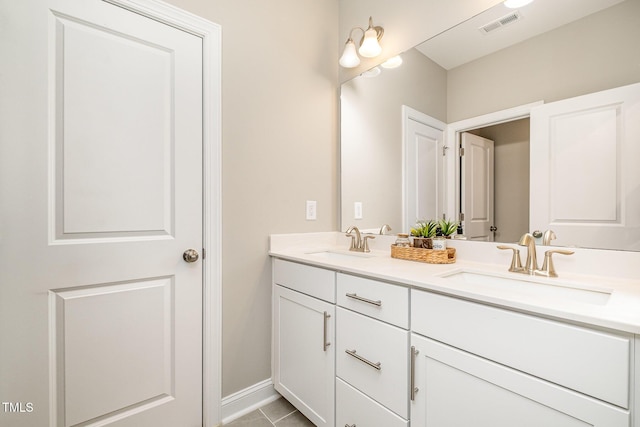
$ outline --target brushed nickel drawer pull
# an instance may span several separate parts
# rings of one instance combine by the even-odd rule
[[[413,401],[415,400],[415,395],[419,390],[415,385],[415,370],[416,356],[420,353],[413,345],[411,348],[411,363],[410,386],[410,400]]]
[[[345,427],[356,427],[356,424],[348,425],[350,424],[345,424]]]
[[[328,314],[325,310],[324,315],[323,337],[323,351],[327,352],[327,348],[332,344],[329,342],[327,342],[327,338],[328,332],[327,333],[328,327],[328,320],[331,316],[332,315]]]
[[[359,296],[355,293],[346,293],[346,296],[353,299],[367,303],[373,305],[380,307],[382,305],[382,301],[378,300],[376,301]]]
[[[375,363],[370,361],[363,357],[357,354],[356,355],[356,350],[348,350],[348,349],[344,351],[349,355],[366,364],[370,366],[379,371],[381,370],[381,363],[379,362]]]

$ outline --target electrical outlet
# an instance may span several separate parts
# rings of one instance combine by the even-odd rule
[[[354,202],[354,219],[362,219],[363,217],[363,209],[362,202]]]
[[[308,201],[310,200],[306,201],[306,220],[316,220],[317,218],[317,202],[315,201]]]

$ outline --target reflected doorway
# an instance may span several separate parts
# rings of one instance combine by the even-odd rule
[[[517,242],[521,235],[529,231],[529,207],[530,137],[530,121],[527,117],[519,119],[469,130],[465,132],[494,141],[494,203],[493,207],[494,215],[493,225],[496,229],[492,240],[499,242]],[[464,181],[459,178],[458,199],[457,203],[464,214],[465,202],[461,199],[464,192]],[[462,173],[462,158],[458,169]],[[463,231],[467,236],[467,229]]]

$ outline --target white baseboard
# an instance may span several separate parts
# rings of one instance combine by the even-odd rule
[[[275,390],[271,379],[267,379],[245,389],[225,397],[222,400],[221,405],[222,425],[225,425],[242,416],[253,411],[262,406],[276,400],[281,396]]]

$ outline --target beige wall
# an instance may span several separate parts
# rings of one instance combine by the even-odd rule
[[[222,55],[223,265],[223,314],[222,395],[226,396],[270,377],[271,309],[271,267],[267,253],[268,235],[272,233],[325,231],[337,229],[337,117],[338,0],[215,0],[169,0],[173,4],[222,25]],[[318,221],[305,221],[305,200],[317,200]]]
[[[640,38],[640,0],[629,0],[606,10],[586,17],[578,21],[449,71],[448,76],[448,121],[452,122],[540,100],[549,102],[634,83],[640,81],[640,50],[637,45]]]

